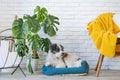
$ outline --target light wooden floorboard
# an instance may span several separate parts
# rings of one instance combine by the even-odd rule
[[[34,72],[36,73],[32,75],[30,74],[26,71],[25,70],[25,74],[28,76],[26,77],[25,78],[20,70],[17,70],[12,76],[10,73],[6,73],[0,72],[0,80],[120,80],[120,70],[103,70],[100,72],[100,76],[98,77],[95,76],[95,71],[94,70],[90,70],[88,75],[84,76],[80,76],[77,74],[67,74],[61,75],[47,76],[43,74],[44,73],[37,71],[39,72]]]

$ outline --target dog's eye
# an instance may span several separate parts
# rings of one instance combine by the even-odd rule
[[[56,52],[59,52],[61,50],[58,48],[56,48]]]

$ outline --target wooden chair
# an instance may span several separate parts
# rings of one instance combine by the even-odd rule
[[[104,55],[100,54],[97,64],[95,69],[96,73],[97,78],[98,77],[100,72],[103,61],[104,57]],[[120,45],[120,38],[117,38],[117,41],[116,46]],[[117,49],[116,54],[119,53],[120,55],[120,50],[118,50]]]
[[[101,69],[102,64],[104,57],[104,55],[100,54],[97,64],[95,69],[96,73],[97,78],[98,77]]]
[[[96,73],[97,78],[98,77],[100,72],[103,61],[103,60],[105,56],[101,54],[99,55],[101,56],[99,56],[97,64],[95,69]],[[120,19],[120,14],[115,14],[113,18],[113,19],[116,23],[119,27],[120,26],[120,22],[119,17]],[[117,42],[116,41],[116,46],[120,45],[120,35],[118,35]],[[120,50],[117,50],[115,53],[117,54],[118,52],[120,55]]]

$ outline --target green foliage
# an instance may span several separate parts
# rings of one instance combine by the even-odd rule
[[[17,50],[19,56],[21,57],[25,56],[28,52],[29,50],[23,39],[19,40],[21,39],[17,40],[17,42],[15,46],[16,46],[16,50]]]
[[[40,6],[36,6],[35,10],[34,8],[34,13],[37,17],[37,21],[38,20],[41,22],[43,22],[46,17],[47,17],[48,13],[46,8],[41,8]]]
[[[28,67],[28,71],[32,74],[34,73],[31,65],[31,59],[29,59]]]
[[[33,16],[31,17],[30,15],[26,15],[23,17],[25,20],[26,25],[27,23],[28,28],[31,32],[36,33],[41,29],[39,22],[36,18],[37,17]]]
[[[42,42],[43,40],[42,44],[42,48],[41,46],[42,51],[48,52],[49,51],[49,47],[51,43],[51,41],[47,38],[43,38]]]
[[[38,34],[32,34],[34,35],[30,34],[27,36],[27,37],[29,44],[32,48],[32,50],[38,51],[41,47],[42,43],[42,40]]]
[[[15,19],[12,25],[12,32],[14,37],[26,39],[24,40],[28,41],[28,43],[29,45],[25,45],[27,44],[23,41],[18,39],[16,43],[16,48],[19,55],[19,56],[23,56],[22,57],[26,55],[27,54],[29,49],[28,48],[27,46],[29,46],[33,51],[37,51],[36,52],[41,50],[42,51],[48,52],[49,48],[49,46],[51,43],[50,39],[46,38],[42,38],[39,34],[40,31],[43,30],[42,32],[43,32],[47,35],[51,36],[55,36],[57,31],[58,31],[58,28],[55,26],[59,25],[59,21],[58,17],[48,14],[48,12],[46,8],[43,8],[39,6],[36,6],[35,10],[34,8],[34,15],[30,16],[32,15],[24,15],[23,18],[18,18],[16,21]],[[30,62],[31,64],[31,62],[30,60],[28,67],[29,70],[32,74],[33,72]],[[43,29],[40,28],[42,27]],[[36,53],[35,55],[37,55]]]
[[[56,35],[56,31],[58,31],[58,27],[57,29],[56,25],[59,25],[59,21],[58,17],[56,17],[52,15],[48,15],[48,16],[45,20],[43,24],[44,26],[44,32],[49,35],[51,36],[55,36]]]
[[[14,37],[25,38],[28,31],[27,26],[27,24],[23,22],[23,19],[22,18],[18,18],[16,21],[15,19],[12,25],[12,32]]]

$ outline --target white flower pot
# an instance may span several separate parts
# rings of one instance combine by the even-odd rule
[[[37,71],[38,67],[38,59],[32,59],[31,62],[31,64],[33,71]]]

